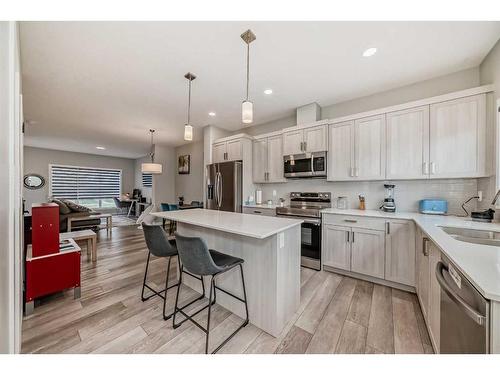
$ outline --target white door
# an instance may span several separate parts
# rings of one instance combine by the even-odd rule
[[[303,131],[301,128],[300,130],[296,130],[285,132],[283,134],[283,155],[287,155],[300,154],[304,152],[302,148],[303,136]]]
[[[323,225],[323,232],[324,244],[322,252],[322,261],[324,265],[350,271],[351,267],[351,253],[350,242],[351,230],[349,227],[345,227],[332,225]]]
[[[386,114],[387,128],[387,137],[386,174],[388,179],[415,179],[428,178],[429,170],[429,106],[424,106]]]
[[[376,116],[355,120],[354,124],[355,130],[354,156],[355,160],[354,170],[354,174],[357,179],[372,180],[376,180],[385,179],[385,156],[386,152],[385,141],[385,114]]]
[[[351,271],[379,278],[384,278],[385,258],[385,235],[384,231],[366,229],[352,228],[351,249]]]
[[[423,235],[419,235],[417,238],[417,249],[416,253],[417,265],[417,295],[420,302],[421,309],[424,316],[426,319],[428,317],[429,305],[429,287],[430,279],[429,250],[429,242],[427,238],[423,237]]]
[[[280,135],[276,136],[268,137],[267,146],[267,160],[268,182],[286,182],[284,175],[283,147],[283,137]]]
[[[212,163],[217,163],[225,161],[226,147],[226,142],[222,142],[218,143],[214,143],[212,146]]]
[[[411,286],[415,286],[415,226],[413,222],[407,221],[392,220],[386,222],[385,261],[385,279],[391,281]]]
[[[226,160],[232,161],[237,160],[242,160],[242,141],[240,140],[233,140],[227,142],[226,153],[227,151]]]
[[[327,125],[323,125],[304,129],[304,133],[305,151],[308,152],[316,152],[327,151]]]
[[[440,304],[441,290],[435,274],[436,265],[440,260],[440,251],[431,241],[429,244],[429,271],[430,275],[429,292],[429,314],[428,321],[430,329],[431,340],[434,342],[436,348],[439,350],[440,344]]]
[[[430,178],[453,178],[481,176],[485,174],[486,119],[486,101],[485,94],[481,94],[431,105],[430,110]]]
[[[354,142],[354,122],[350,121],[343,123],[335,124],[329,126],[329,147],[327,169],[328,167],[327,179],[330,181],[334,181],[353,180],[353,174]]]
[[[260,183],[267,182],[266,178],[268,170],[267,168],[268,162],[268,141],[266,137],[262,139],[256,140],[253,141],[253,148],[252,152],[253,162],[252,166],[253,172],[253,183]]]

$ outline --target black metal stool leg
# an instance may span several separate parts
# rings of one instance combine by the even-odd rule
[[[180,266],[179,277],[179,284],[177,289],[175,302],[173,316],[172,322],[173,326],[174,329],[178,327],[182,324],[182,322],[176,326],[175,321],[176,314],[179,309],[178,308],[178,303],[179,295],[182,283],[183,266]],[[179,263],[180,265],[180,260]]]
[[[143,302],[150,298],[152,297],[150,296],[146,298],[144,297],[144,293],[145,289],[147,276],[149,264],[150,258],[150,253],[148,250],[148,255],[147,260],[145,272],[143,282],[142,290],[141,295],[141,299]]]
[[[205,354],[208,354],[209,340],[210,327],[211,313],[211,308],[213,304],[212,301],[212,291],[215,290],[214,277],[213,275],[211,278],[210,286],[210,290],[208,304],[208,316],[207,320],[206,337]]]
[[[244,299],[246,314],[246,319],[244,325],[245,326],[248,324],[249,320],[248,308],[247,301],[246,289],[245,284],[243,270],[242,264],[240,264],[240,269],[242,282]]]
[[[165,291],[163,309],[163,318],[164,320],[168,320],[172,315],[173,313],[168,315],[168,317],[165,313],[166,311],[167,293],[169,288],[168,285],[170,270],[171,261],[171,257],[169,257],[167,268],[166,280],[165,285]],[[175,286],[179,284],[175,284],[170,287],[170,288]]]

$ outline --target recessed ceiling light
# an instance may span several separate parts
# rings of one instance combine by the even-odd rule
[[[264,94],[269,95],[273,93],[273,90],[271,89],[266,89],[265,91],[264,89]]]
[[[363,52],[363,57],[368,57],[372,56],[377,52],[377,48],[373,47],[371,47],[367,49]]]
[[[96,146],[96,149],[101,150],[106,150],[106,148],[102,146]]]
[[[216,116],[216,113],[214,112],[209,112],[208,115],[212,117]]]

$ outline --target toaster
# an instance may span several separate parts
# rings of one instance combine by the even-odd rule
[[[446,200],[440,199],[424,199],[419,201],[419,212],[425,214],[446,214],[448,209],[448,203]]]

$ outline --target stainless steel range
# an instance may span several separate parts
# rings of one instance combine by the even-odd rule
[[[276,208],[276,215],[281,216],[296,217],[301,218],[304,222],[301,229],[301,265],[312,269],[321,270],[321,211],[322,209],[331,207],[331,193],[327,192],[292,192],[290,195],[290,205],[286,207],[280,207]]]

